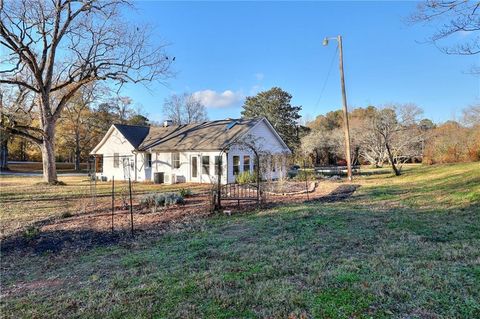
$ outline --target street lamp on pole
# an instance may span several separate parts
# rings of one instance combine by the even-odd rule
[[[344,74],[343,61],[343,57],[342,38],[339,34],[337,37],[325,37],[322,43],[326,47],[331,39],[337,40],[339,48],[339,65],[341,82],[342,96],[343,107],[344,123],[345,145],[345,149],[347,165],[347,172],[348,180],[352,181],[353,177],[352,176],[351,155],[350,144],[349,123],[348,116],[347,102],[345,85]]]

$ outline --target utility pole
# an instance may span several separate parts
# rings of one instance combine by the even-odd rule
[[[328,45],[330,39],[335,39],[338,41],[339,51],[339,64],[341,85],[342,95],[344,124],[345,146],[345,152],[347,164],[347,172],[348,180],[351,181],[353,180],[352,174],[351,157],[350,141],[349,126],[348,113],[346,93],[344,76],[343,59],[343,53],[342,38],[340,34],[335,38],[328,38],[328,37],[323,40],[323,45],[326,46]]]
[[[346,151],[347,171],[348,181],[352,181],[353,177],[352,177],[351,154],[350,142],[349,125],[348,114],[346,93],[344,76],[343,59],[343,55],[342,38],[340,34],[337,37],[339,48],[339,63],[341,83],[342,95],[343,106],[344,122],[344,128]]]

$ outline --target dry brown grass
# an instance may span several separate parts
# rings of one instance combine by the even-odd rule
[[[41,173],[43,168],[41,162],[14,162],[16,163],[11,163],[7,166],[11,172],[34,173]],[[75,172],[73,163],[56,163],[57,171],[60,173],[71,173]],[[83,171],[87,169],[87,163],[81,163],[79,168]]]

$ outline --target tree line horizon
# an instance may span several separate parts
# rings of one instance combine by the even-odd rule
[[[359,107],[354,108],[349,111],[352,159],[353,164],[369,164],[375,167],[381,167],[388,163],[396,174],[400,173],[402,162],[420,162],[430,164],[480,160],[480,106],[465,107],[462,121],[449,120],[437,123],[423,116],[423,110],[414,103]],[[292,95],[277,86],[253,96],[246,97],[241,115],[248,118],[264,116],[269,120],[295,154],[292,163],[306,158],[309,166],[322,165],[345,165],[343,126],[343,114],[341,109],[320,114],[310,121],[302,121],[300,114],[302,106],[291,106]],[[163,125],[149,119],[147,114],[134,107],[134,101],[128,97],[109,96],[108,92],[93,85],[86,90],[81,90],[67,106],[66,111],[59,121],[56,139],[57,150],[55,158],[57,162],[69,162],[75,164],[75,170],[80,170],[80,165],[88,159],[90,151],[104,136],[112,124],[120,124],[150,126]],[[187,124],[207,121],[208,117],[205,106],[190,93],[173,94],[165,99],[163,106],[164,119],[172,120],[174,124]],[[11,135],[5,141],[6,152],[11,161],[41,160],[41,153],[37,145],[25,139]],[[97,90],[108,97],[100,97]]]

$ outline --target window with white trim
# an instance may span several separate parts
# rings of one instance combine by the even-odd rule
[[[222,156],[215,156],[215,176],[222,175],[222,164],[223,166],[222,160]]]
[[[240,172],[240,156],[233,156],[233,171],[232,169],[233,175],[238,175]]]
[[[243,171],[246,172],[250,172],[250,156],[248,155],[244,155],[243,167]]]
[[[146,153],[145,156],[145,162],[146,168],[151,168],[152,166],[152,154],[150,153]]]
[[[119,166],[119,153],[114,153],[113,156],[113,166],[114,168],[118,168]]]
[[[209,156],[202,156],[202,174],[206,174],[208,175],[210,171],[210,167]]]
[[[177,151],[176,153],[172,153],[172,165],[174,169],[176,169],[180,168],[181,163],[180,162],[180,155]]]

